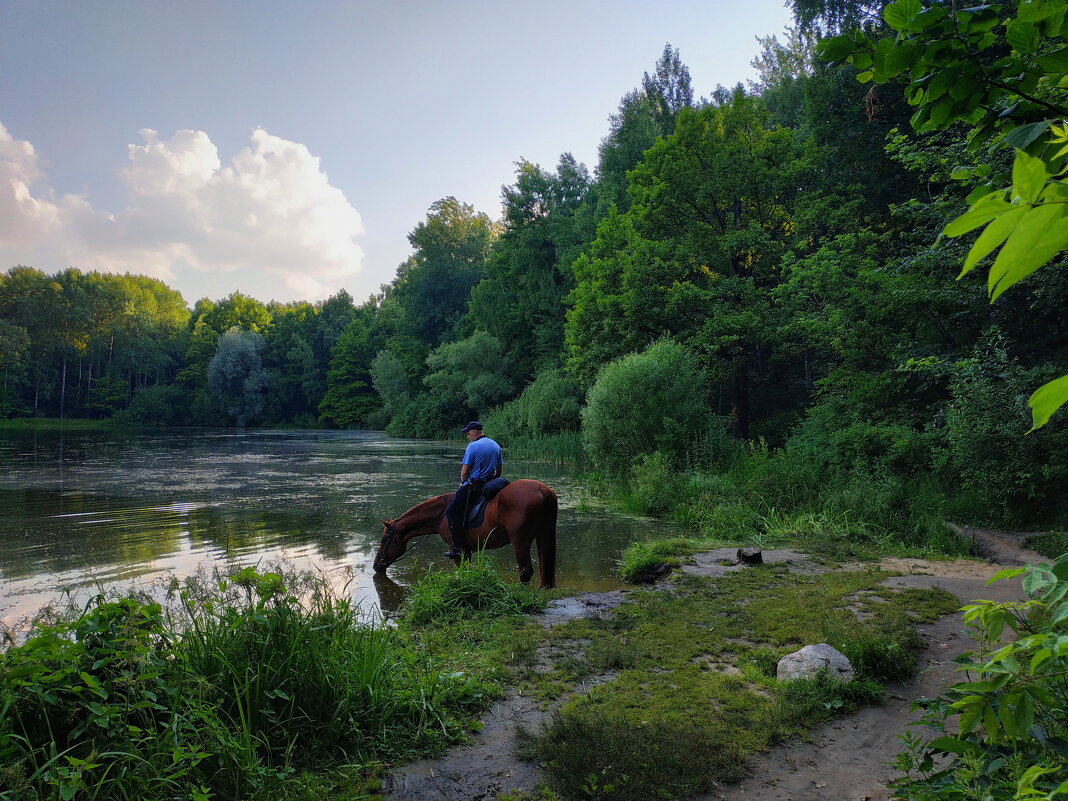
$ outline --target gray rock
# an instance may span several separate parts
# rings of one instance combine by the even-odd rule
[[[815,645],[809,645],[780,659],[777,666],[777,679],[781,681],[799,678],[814,678],[822,672],[826,672],[830,677],[847,683],[854,677],[854,671],[847,657],[826,643]]]
[[[737,550],[737,559],[739,563],[746,564],[763,564],[762,550],[755,547],[742,547]]]

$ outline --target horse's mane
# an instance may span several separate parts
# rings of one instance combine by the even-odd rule
[[[429,525],[431,520],[435,525],[440,519],[450,494],[443,494],[424,501],[412,507],[397,518],[392,522],[407,526],[424,524]]]

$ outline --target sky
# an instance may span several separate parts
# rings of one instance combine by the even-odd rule
[[[190,305],[203,296],[218,300],[237,290],[265,301],[321,300],[345,288],[359,303],[388,283],[411,251],[407,236],[435,201],[451,195],[498,219],[502,186],[514,182],[515,162],[523,158],[550,169],[569,151],[594,172],[599,143],[622,96],[638,86],[670,41],[690,70],[696,97],[755,77],[756,36],[780,35],[791,20],[782,0],[568,0],[469,2],[462,0],[291,0],[0,0],[0,272],[21,264],[52,273],[67,268],[148,274],[179,290]]]

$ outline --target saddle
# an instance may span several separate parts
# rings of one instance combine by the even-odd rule
[[[483,523],[486,506],[500,491],[511,482],[502,477],[488,481],[483,485],[480,498],[469,507],[464,524],[464,529],[471,529],[479,527]]]

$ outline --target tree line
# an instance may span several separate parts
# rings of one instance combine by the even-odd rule
[[[828,475],[936,476],[1003,514],[1052,513],[1068,475],[1068,431],[1062,418],[1028,436],[1030,392],[1063,374],[1068,363],[1067,284],[1062,249],[1052,248],[1052,262],[991,304],[980,275],[956,279],[976,237],[941,237],[944,227],[1016,168],[1020,149],[1043,161],[1052,192],[1063,184],[1064,155],[1047,148],[1052,118],[1066,108],[1065,53],[1052,22],[1017,24],[1039,0],[958,11],[947,4],[903,0],[889,5],[796,0],[797,29],[758,40],[757,81],[696,97],[687,67],[671,45],[612,115],[592,172],[567,152],[551,168],[519,160],[498,221],[451,196],[435,203],[408,236],[413,252],[381,292],[359,305],[343,292],[321,304],[263,304],[239,294],[186,308],[179,295],[154,279],[66,271],[52,277],[20,266],[0,278],[0,414],[123,417],[145,424],[366,426],[408,436],[444,436],[470,418],[487,418],[504,443],[581,431],[595,466],[625,475],[653,456],[675,471],[713,466],[745,443],[766,443]],[[1034,66],[1017,85],[1011,83],[1012,57]]]
[[[70,269],[51,275],[20,265],[0,276],[0,415],[7,417],[112,418],[148,425],[186,425],[315,424],[325,390],[330,358],[339,336],[358,313],[349,295],[343,291],[321,303],[264,304],[238,292],[216,302],[201,298],[190,311],[181,294],[157,280],[143,276],[103,274]]]

